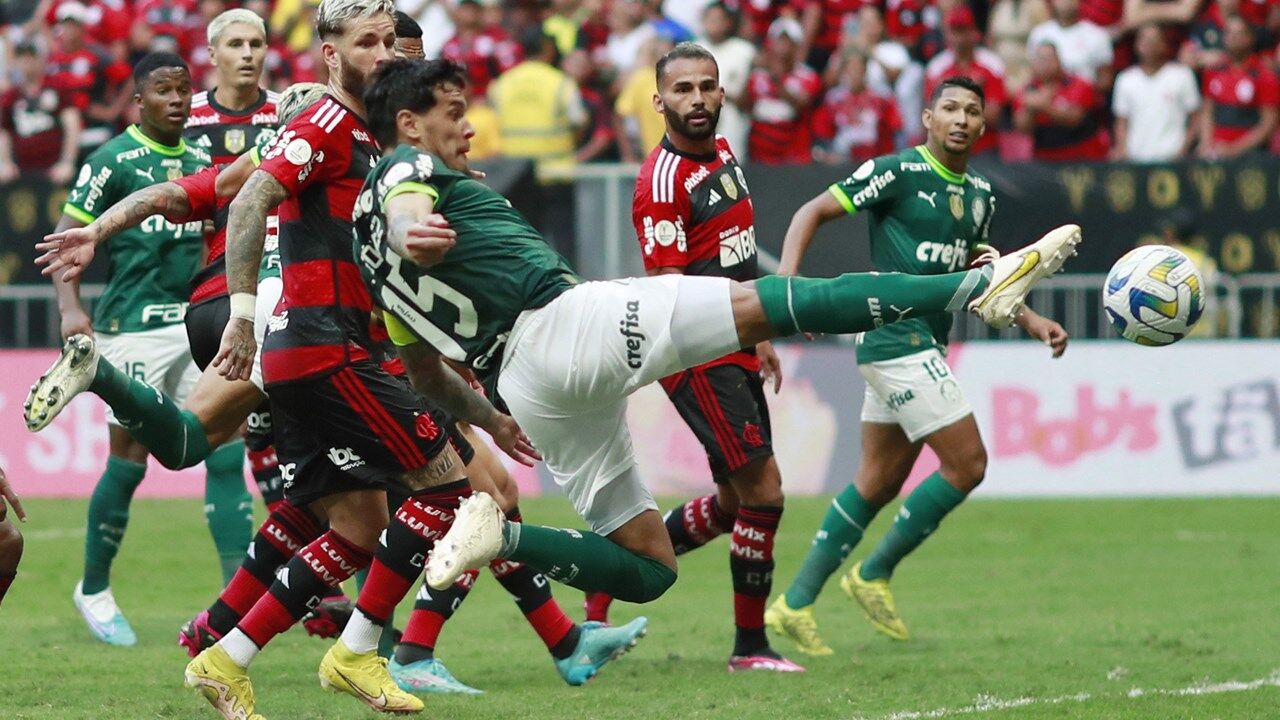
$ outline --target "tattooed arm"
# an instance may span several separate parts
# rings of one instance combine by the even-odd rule
[[[427,343],[419,342],[398,348],[414,388],[422,395],[429,398],[448,414],[483,429],[491,435],[500,448],[515,460],[529,466],[541,458],[514,419],[498,411],[482,394],[478,392],[461,376],[445,364],[441,355]]]
[[[252,308],[237,308],[238,298],[248,298],[249,305],[256,294],[258,276],[264,244],[267,214],[287,197],[287,190],[269,173],[260,169],[254,171],[229,206],[229,213],[225,253],[227,270],[228,291],[232,297],[232,317],[226,326],[219,351],[212,363],[219,373],[231,380],[249,380],[256,352],[256,341],[254,337]]]
[[[187,220],[192,210],[186,191],[173,182],[166,182],[136,191],[111,207],[86,227],[70,217],[71,222],[60,223],[56,230],[35,246],[36,250],[44,253],[36,258],[36,264],[46,266],[42,271],[43,275],[50,276],[62,269],[61,280],[68,281],[77,278],[93,259],[97,245],[124,230],[137,226],[148,217],[159,213],[172,222]]]

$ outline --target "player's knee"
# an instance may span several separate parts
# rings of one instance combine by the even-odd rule
[[[677,573],[675,569],[656,559],[644,557],[635,576],[636,582],[623,592],[615,593],[615,598],[623,601],[637,603],[645,603],[655,600],[663,595],[675,582],[677,578]]]
[[[24,541],[22,534],[11,521],[0,521],[0,572],[11,572],[16,568],[23,553]]]
[[[960,489],[969,492],[976,488],[984,479],[988,461],[987,452],[981,444],[976,444],[973,448],[948,462],[945,475]]]

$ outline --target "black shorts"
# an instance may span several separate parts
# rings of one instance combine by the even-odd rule
[[[758,374],[736,365],[726,364],[687,370],[663,381],[663,385],[677,410],[706,450],[713,478],[718,483],[727,482],[729,474],[755,460],[773,455],[770,417],[761,379]]]
[[[230,301],[229,296],[224,295],[189,306],[185,318],[185,325],[192,356],[198,368],[203,372],[216,356],[220,346],[225,327],[230,317]]]
[[[327,495],[365,489],[379,489],[405,496],[413,492],[401,482],[403,474],[421,468],[447,448],[451,440],[445,426],[432,416],[424,400],[403,381],[368,360],[344,368],[329,376],[274,386],[269,389],[276,446],[286,498],[295,505],[304,506]]]

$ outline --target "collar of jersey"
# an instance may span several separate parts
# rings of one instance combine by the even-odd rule
[[[965,176],[957,174],[947,168],[930,152],[926,146],[922,144],[915,148],[924,158],[938,175],[944,180],[950,183],[959,184],[964,184]]]
[[[186,152],[185,140],[180,140],[178,146],[166,146],[143,134],[137,125],[130,125],[126,131],[129,136],[141,144],[147,147],[153,151],[160,154],[172,157],[180,156]]]

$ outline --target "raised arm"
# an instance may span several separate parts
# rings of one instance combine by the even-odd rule
[[[87,226],[74,218],[65,215],[53,233],[45,236],[43,242],[35,244],[36,250],[44,253],[36,258],[37,265],[45,265],[41,274],[50,276],[61,271],[60,278],[64,283],[78,278],[94,257],[96,246],[122,231],[136,226],[149,216],[160,214],[172,222],[186,220],[192,211],[186,191],[173,182],[166,182],[135,191],[111,207]]]
[[[228,291],[231,296],[231,317],[226,326],[219,351],[213,362],[219,373],[231,380],[249,380],[257,348],[253,328],[258,274],[263,250],[267,215],[287,197],[287,191],[272,174],[260,169],[254,171],[229,206],[229,212],[225,255],[226,259]]]
[[[777,274],[782,275],[798,275],[800,264],[816,232],[821,225],[847,214],[846,210],[831,192],[823,192],[806,203],[794,214],[785,234],[782,253]]]
[[[393,190],[386,201],[387,233],[387,242],[395,252],[422,267],[430,267],[441,262],[445,253],[456,244],[456,233],[449,228],[443,216],[434,213],[434,198],[430,193],[419,191],[397,192]]]

